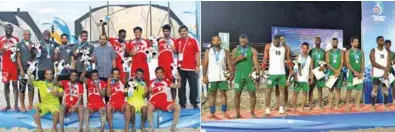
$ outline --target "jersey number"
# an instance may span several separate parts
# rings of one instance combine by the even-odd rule
[[[281,56],[281,52],[280,51],[276,51],[275,54],[279,56],[280,54]]]
[[[384,58],[384,54],[380,54],[380,58]]]

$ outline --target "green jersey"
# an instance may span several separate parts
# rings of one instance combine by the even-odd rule
[[[51,83],[44,81],[33,81],[33,86],[38,88],[39,90],[39,92],[42,102],[40,103],[44,104],[48,104],[53,105],[60,106],[59,97],[56,96],[49,92],[54,90],[59,92],[63,92],[63,89],[56,86]]]
[[[361,72],[362,67],[361,66],[363,57],[362,56],[362,51],[360,50],[355,50],[351,49],[350,51],[349,49],[349,63],[354,70],[358,72]]]
[[[329,65],[333,67],[335,69],[339,69],[341,65],[341,52],[343,52],[339,49],[331,49],[329,52]],[[330,75],[334,75],[334,71],[330,70],[329,70],[328,74]]]
[[[314,65],[313,69],[314,68],[319,66],[319,61],[325,61],[325,51],[323,49],[319,48],[320,49],[312,48],[314,49],[310,50],[310,56],[313,60]]]
[[[242,46],[238,46],[235,55],[236,58],[241,55],[244,55],[245,57],[246,58],[242,60],[237,63],[236,62],[236,66],[235,79],[248,78],[249,78],[249,74],[252,72],[253,62],[253,57],[252,48],[248,46],[245,48],[240,47]]]

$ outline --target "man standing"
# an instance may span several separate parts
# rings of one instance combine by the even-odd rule
[[[120,79],[124,84],[127,80],[128,74],[127,76],[128,71],[124,71],[123,63],[122,63],[124,60],[126,54],[125,50],[125,46],[128,45],[126,41],[125,42],[126,34],[126,30],[122,29],[121,28],[118,32],[118,38],[109,38],[109,41],[112,46],[112,47],[116,54],[115,65],[116,63],[116,69],[117,67],[120,71]],[[128,63],[126,62],[124,62],[124,63]],[[105,36],[105,33],[104,34]]]
[[[309,82],[310,84],[313,79],[313,76],[311,72],[310,71],[312,70],[311,63],[313,62],[309,55],[308,54],[309,49],[309,45],[307,42],[303,42],[301,46],[301,54],[298,55],[297,62],[298,64],[296,65],[297,71],[297,73],[294,73],[296,84],[293,94],[292,98],[293,106],[293,111],[296,111],[297,103],[297,97],[299,92],[302,91],[303,94],[301,106],[301,110],[303,113],[307,97],[307,94],[309,90]]]
[[[0,52],[2,55],[1,68],[2,66],[2,80],[4,84],[4,95],[6,102],[7,106],[1,111],[6,111],[10,109],[10,83],[12,82],[13,91],[14,95],[14,106],[16,111],[19,111],[18,104],[18,89],[17,84],[18,78],[17,63],[16,59],[17,60],[16,56],[17,52],[16,50],[17,48],[17,44],[20,40],[12,35],[13,31],[13,27],[11,24],[7,24],[4,28],[5,28],[5,36],[1,36],[0,39]]]
[[[286,65],[285,67],[286,62],[287,62],[289,70],[290,70],[290,75],[294,75],[293,74],[292,64],[290,58],[290,53],[289,49],[280,44],[280,35],[275,35],[274,37],[274,41],[270,44],[266,44],[265,46],[264,53],[264,57],[262,66],[262,70],[264,70],[268,64],[267,63],[267,59],[269,59],[269,66],[268,73],[269,77],[267,82],[268,84],[268,88],[270,88],[266,90],[266,94],[265,105],[266,105],[265,116],[267,116],[270,114],[270,110],[271,94],[275,83],[279,85],[280,93],[280,102],[279,113],[282,114],[286,114],[286,113],[284,109],[285,101],[284,90],[286,83],[286,70],[285,72]]]
[[[339,49],[338,46],[338,39],[336,38],[332,38],[332,49],[331,49],[327,52],[326,53],[326,64],[328,64],[328,70],[329,68],[328,75],[329,77],[333,76],[337,79],[335,83],[332,88],[328,88],[330,89],[329,100],[329,108],[332,109],[333,107],[333,92],[336,88],[335,103],[335,108],[337,109],[339,108],[340,94],[341,89],[343,85],[343,76],[341,71],[343,67],[344,61],[344,52]]]
[[[246,34],[241,34],[239,38],[240,45],[232,51],[232,60],[233,64],[232,64],[235,68],[235,76],[234,80],[235,86],[234,84],[235,94],[235,109],[236,113],[235,118],[240,118],[240,97],[245,86],[250,96],[250,113],[253,118],[257,117],[255,114],[254,110],[256,105],[256,95],[255,90],[256,92],[255,82],[250,79],[250,74],[254,71],[251,69],[255,68],[256,69],[256,73],[260,73],[257,56],[258,54],[255,48],[251,47],[247,44],[249,44],[248,38]]]
[[[205,84],[209,84],[208,90],[209,88],[211,95],[210,108],[210,112],[212,117],[215,117],[216,101],[217,90],[220,90],[221,102],[221,107],[222,113],[225,118],[227,117],[226,110],[227,112],[227,99],[226,92],[228,89],[228,83],[227,79],[231,78],[232,75],[227,78],[225,75],[225,74],[228,68],[230,73],[233,74],[233,69],[231,61],[229,56],[229,52],[221,47],[221,38],[218,36],[214,36],[213,35],[211,44],[212,43],[213,47],[207,50],[206,50],[203,61],[203,81]],[[228,67],[225,65],[228,64]]]
[[[88,32],[86,30],[82,30],[84,31],[81,31],[80,36],[81,41],[80,43],[75,45],[74,48],[73,55],[75,62],[75,68],[77,71],[79,76],[80,75],[81,75],[84,70],[92,70],[90,69],[85,69],[84,63],[85,62],[81,61],[82,55],[82,51],[84,50],[88,50],[89,52],[88,56],[92,56],[91,55],[95,47],[87,42],[88,36]],[[89,73],[88,71],[88,75],[89,77]],[[88,66],[87,68],[89,68]]]
[[[181,87],[178,92],[179,96],[179,103],[181,106],[181,108],[185,109],[186,107],[186,86],[187,80],[188,80],[190,91],[190,95],[189,99],[191,104],[193,105],[194,109],[198,109],[199,108],[197,100],[198,98],[198,85],[197,80],[198,82],[197,76],[200,71],[200,47],[195,39],[189,37],[188,34],[188,28],[185,26],[181,26],[178,31],[181,37],[177,40],[176,49],[177,47],[178,59],[178,63],[180,68],[179,72],[181,77]]]
[[[315,47],[309,51],[309,54],[313,61],[311,64],[312,69],[314,69],[318,67],[320,67],[319,71],[324,71],[326,67],[320,65],[320,62],[325,62],[325,54],[326,54],[324,49],[320,48],[321,40],[321,38],[319,37],[315,37],[314,41]],[[314,95],[313,97],[314,89],[315,88],[317,88],[318,92],[318,106],[322,109],[323,109],[322,98],[322,89],[325,85],[325,78],[318,80],[315,77],[310,86],[309,95],[309,106],[311,111],[313,108],[313,101]]]
[[[385,40],[385,48],[389,51],[390,51],[391,56],[390,59],[391,64],[394,65],[395,59],[395,53],[392,51],[391,51],[390,47],[391,49],[391,40]],[[395,105],[395,87],[394,89],[395,85],[395,81],[391,84],[392,90],[393,105],[394,103]],[[395,72],[393,68],[390,68],[390,73],[395,75]]]
[[[116,64],[115,60],[116,56],[116,54],[111,46],[107,45],[107,38],[105,35],[101,35],[99,38],[99,40],[100,46],[96,47],[93,51],[92,55],[92,59],[96,64],[96,68],[99,72],[99,78],[103,79],[101,80],[106,80],[107,78],[111,76],[111,72],[112,68],[115,68]]]
[[[363,79],[364,73],[365,64],[364,63],[364,52],[358,48],[359,46],[359,42],[357,37],[352,37],[351,40],[352,48],[346,51],[345,59],[346,65],[348,68],[348,72],[347,79],[348,87],[346,97],[346,111],[350,111],[350,107],[349,102],[350,104],[351,93],[354,88],[357,92],[356,103],[357,110],[361,111],[360,105],[360,101],[362,92],[363,84],[359,84],[355,85],[353,83],[354,78]]]
[[[381,84],[384,97],[384,104],[385,110],[389,110],[387,105],[388,99],[388,87],[380,80],[388,80],[388,76],[390,68],[391,61],[390,57],[390,53],[388,50],[384,49],[384,37],[379,35],[376,39],[377,44],[377,48],[372,49],[370,53],[370,58],[372,66],[372,76],[373,88],[371,94],[371,110],[375,112],[375,106],[377,95],[379,84],[380,86]]]
[[[174,132],[176,128],[180,114],[181,108],[179,107],[181,106],[176,103],[167,101],[167,96],[165,89],[170,88],[180,88],[180,81],[179,79],[177,84],[170,82],[170,80],[164,77],[164,69],[158,66],[155,70],[156,79],[150,81],[149,86],[151,96],[149,100],[148,107],[148,119],[150,128],[153,129],[153,116],[154,110],[158,109],[160,110],[170,112],[168,111],[173,111],[173,119],[171,127],[171,131]]]
[[[276,87],[275,92],[276,100],[276,104],[274,109],[277,110],[279,106],[280,102],[280,100],[279,95],[280,97],[280,92],[278,84],[276,84],[275,87]],[[280,35],[280,45],[283,45],[287,50],[291,51],[290,48],[287,44],[286,41],[285,37],[282,35]],[[288,99],[288,88],[290,84],[287,83],[285,86],[284,90],[285,94],[284,92],[285,100],[285,106],[287,105]],[[286,78],[290,77],[289,76],[289,70],[286,66],[285,68],[286,74]],[[291,58],[292,61],[292,57],[291,52],[290,53],[287,57]]]
[[[171,30],[171,26],[167,24],[162,27],[162,31],[164,38],[161,38],[159,41],[159,49],[158,62],[158,66],[164,68],[164,73],[166,78],[169,78],[171,82],[174,82],[172,73],[172,69],[171,67],[172,63],[178,63],[174,61],[175,49],[176,49],[175,44],[176,44],[175,39],[170,37]],[[176,99],[176,89],[171,89],[172,97],[173,101],[177,100]]]
[[[44,80],[44,76],[45,70],[51,69],[49,70],[54,70],[54,59],[57,59],[54,57],[55,51],[55,50],[58,46],[58,44],[50,40],[50,32],[47,30],[46,29],[43,33],[44,40],[40,42],[41,48],[41,56],[39,56],[38,71],[38,79],[40,80]]]
[[[20,76],[20,84],[19,86],[20,94],[21,112],[25,112],[25,91],[27,87],[28,89],[28,97],[29,103],[28,110],[30,110],[32,109],[34,93],[34,88],[30,85],[28,85],[27,80],[25,77],[27,70],[29,67],[29,62],[33,61],[33,55],[34,57],[32,50],[33,44],[30,39],[31,39],[31,32],[28,30],[24,30],[23,35],[23,39],[19,44],[18,42],[17,47],[19,50],[17,56],[17,60]]]
[[[68,44],[68,42],[69,36],[66,34],[62,34],[61,37],[61,43],[62,43],[59,49],[60,51],[56,54],[55,55],[56,60],[59,62],[63,60],[64,62],[72,67],[72,69],[75,68],[74,59],[72,56],[73,56],[73,49],[74,49],[73,45]],[[67,80],[69,76],[70,69],[69,68],[67,73],[62,73],[62,71],[60,71],[61,73],[59,77],[60,80]]]
[[[133,79],[135,71],[140,68],[144,70],[144,81],[147,82],[150,80],[149,74],[150,75],[149,71],[148,62],[148,58],[146,52],[146,51],[151,45],[149,41],[141,37],[142,33],[142,28],[140,27],[136,27],[132,30],[134,31],[135,39],[132,40],[130,44],[127,45],[127,50],[129,54],[129,55],[133,57],[130,74]]]

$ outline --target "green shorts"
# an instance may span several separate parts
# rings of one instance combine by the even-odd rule
[[[353,85],[353,82],[354,76],[350,75],[352,76],[349,75],[348,79],[347,77],[347,89],[350,90],[362,90],[363,86],[363,84]]]
[[[286,85],[286,79],[287,79],[285,75],[269,75],[267,82],[268,86],[268,88],[272,88],[275,87],[273,86],[277,84],[281,87],[285,87]]]
[[[235,79],[234,82],[234,88],[236,92],[241,92],[245,86],[246,88],[247,86],[247,91],[254,91],[256,90],[255,85],[255,83],[249,78],[241,78],[239,79]]]
[[[47,104],[39,103],[35,106],[39,107],[39,108],[41,111],[40,116],[43,116],[49,113],[59,112],[60,110],[60,105]]]
[[[323,78],[319,80],[315,80],[317,79],[315,77],[314,83],[314,87],[319,88],[321,88],[325,87],[325,79]]]
[[[209,82],[208,85],[208,90],[211,92],[216,91],[218,88],[220,91],[224,91],[228,90],[228,82],[226,81],[219,81],[215,82]]]
[[[338,78],[338,79],[335,83],[332,88],[336,88],[341,89],[343,86],[343,75],[341,74]],[[328,76],[331,76],[331,74],[328,74]]]
[[[297,93],[298,92],[302,90],[304,92],[308,92],[310,88],[309,89],[309,84],[306,82],[296,82],[296,84],[294,89]]]

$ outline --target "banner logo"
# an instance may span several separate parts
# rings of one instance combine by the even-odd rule
[[[374,15],[372,15],[374,21],[385,21],[386,16],[382,15],[382,14],[384,10],[384,6],[382,2],[381,1],[377,1],[376,3],[375,1],[375,4],[373,8],[373,11]]]

